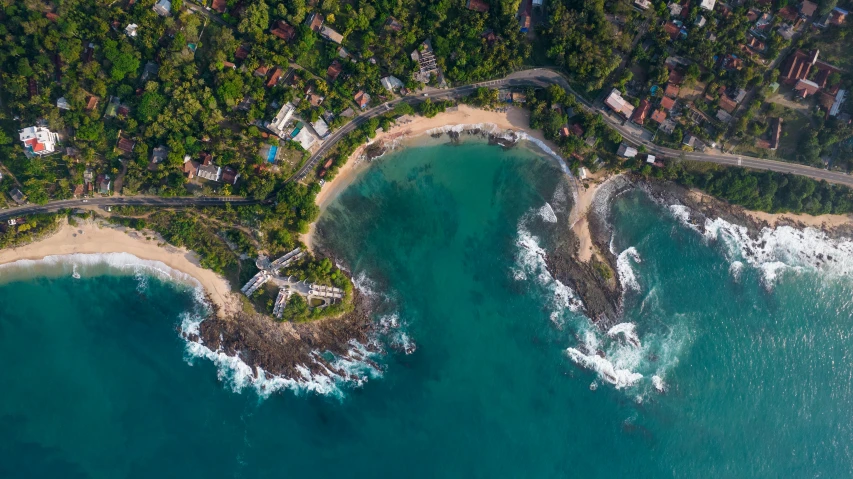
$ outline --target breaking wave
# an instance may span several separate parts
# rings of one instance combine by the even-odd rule
[[[314,363],[310,366],[319,366],[323,373],[314,373],[309,365],[296,366],[299,377],[287,377],[273,375],[261,368],[254,368],[246,363],[237,355],[229,355],[220,350],[213,351],[198,340],[187,340],[185,361],[192,366],[196,358],[210,360],[218,369],[217,375],[220,380],[230,385],[233,392],[238,393],[247,388],[253,388],[260,398],[266,398],[277,391],[288,390],[298,393],[309,392],[341,398],[344,396],[343,386],[360,387],[370,379],[381,377],[383,373],[372,359],[378,354],[371,351],[364,345],[354,340],[350,341],[350,348],[346,354],[338,356],[316,351],[312,353]],[[181,317],[180,329],[183,337],[198,337],[200,325],[205,316],[196,312],[184,312]]]
[[[528,214],[523,216],[518,222],[516,243],[518,247],[514,265],[511,270],[513,277],[516,281],[524,281],[529,280],[542,287],[551,294],[552,304],[551,320],[558,324],[562,324],[563,311],[567,310],[576,313],[584,309],[583,303],[572,289],[552,276],[547,267],[545,250],[540,246],[538,237],[533,235],[527,228],[525,224],[533,213],[539,214],[537,210],[533,210]]]
[[[631,262],[640,263],[641,261],[639,254],[634,247],[629,247],[618,255],[617,260],[617,271],[620,282],[625,289],[631,289],[638,292],[641,289],[635,273],[632,266]]]
[[[766,287],[772,287],[780,275],[786,271],[819,270],[833,275],[850,275],[853,271],[853,241],[847,238],[833,239],[821,230],[809,227],[799,229],[789,226],[781,226],[774,228],[763,228],[753,240],[747,227],[731,223],[721,218],[706,218],[701,232],[707,241],[716,241],[724,247],[724,252],[731,264],[730,271],[735,280],[739,279],[744,263],[760,271],[762,280]],[[679,212],[676,216],[692,229],[701,231],[690,222],[690,212],[687,207],[680,205],[671,205],[670,210]]]

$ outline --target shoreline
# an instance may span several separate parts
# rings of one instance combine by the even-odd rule
[[[83,220],[78,218],[76,227],[69,224],[67,219],[63,218],[62,223],[55,233],[41,240],[20,247],[0,250],[0,265],[10,265],[23,260],[41,261],[48,257],[56,256],[112,254],[125,253],[142,260],[156,261],[195,280],[203,289],[220,317],[232,316],[241,310],[241,301],[232,291],[228,281],[216,273],[201,266],[196,253],[185,249],[166,244],[160,236],[152,232],[143,233],[108,224],[98,220]]]
[[[559,147],[545,138],[542,131],[530,128],[529,123],[530,112],[526,109],[507,106],[504,111],[486,110],[462,104],[431,118],[422,116],[404,116],[399,118],[389,130],[380,132],[370,141],[359,146],[350,156],[332,180],[325,183],[316,197],[315,201],[322,213],[335,198],[357,179],[370,163],[362,158],[366,149],[371,146],[401,142],[406,147],[414,146],[417,141],[421,140],[433,130],[451,127],[490,128],[507,132],[523,132],[532,138],[540,141],[553,151],[559,151]],[[300,239],[309,251],[314,252],[314,236],[316,232],[316,221],[310,225],[308,233],[300,235]]]

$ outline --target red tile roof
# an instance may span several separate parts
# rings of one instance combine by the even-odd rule
[[[278,21],[274,26],[270,33],[287,42],[291,41],[295,37],[296,33],[296,29],[292,26],[283,21]]]
[[[786,59],[781,69],[781,78],[788,83],[792,84],[799,80],[807,78],[812,66],[818,55],[816,51],[808,53],[802,50],[797,50]]]
[[[477,11],[483,13],[488,12],[490,7],[489,3],[484,0],[468,0],[466,6],[470,10]]]
[[[275,86],[278,82],[284,71],[279,67],[275,67],[269,79],[266,83],[266,86],[269,87]]]
[[[667,115],[664,111],[660,110],[655,110],[650,117],[652,121],[654,121],[658,123],[662,123],[666,120],[667,116]]]
[[[813,16],[817,8],[817,4],[812,2],[808,0],[804,0],[800,6],[800,13],[805,16],[809,17]]]
[[[662,98],[660,103],[661,107],[668,111],[672,109],[675,105],[675,100],[666,96]]]
[[[243,60],[246,59],[250,52],[250,51],[247,46],[240,45],[237,49],[235,53],[235,58]]]
[[[719,102],[719,106],[724,110],[730,114],[736,109],[737,103],[735,102],[726,95],[721,95]]]
[[[651,108],[651,104],[647,100],[643,99],[635,110],[631,120],[640,125],[644,124],[646,117]]]
[[[213,0],[211,6],[212,9],[221,14],[221,13],[225,13],[227,5],[225,0]]]
[[[327,69],[327,75],[332,81],[336,80],[342,71],[343,67],[336,59]]]
[[[667,96],[671,98],[676,98],[680,92],[680,88],[674,84],[670,83],[666,85],[664,92],[665,96]]]

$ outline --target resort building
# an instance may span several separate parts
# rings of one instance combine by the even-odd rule
[[[324,38],[340,45],[343,40],[343,35],[325,25],[320,29],[320,35]]]
[[[411,59],[418,64],[419,70],[414,75],[414,79],[419,82],[425,83],[429,83],[432,75],[436,75],[440,84],[445,82],[438,68],[436,58],[432,49],[430,40],[425,40],[418,49],[414,50],[411,54]]]
[[[274,303],[273,314],[276,318],[281,318],[289,298],[294,294],[298,294],[304,297],[309,305],[316,305],[313,307],[324,307],[342,300],[345,293],[339,288],[315,284],[310,284],[297,278],[281,276],[280,271],[302,258],[304,254],[299,247],[272,262],[263,255],[259,256],[256,262],[259,272],[246,283],[241,290],[246,296],[250,297],[269,281],[280,289]]]
[[[272,121],[267,123],[266,127],[276,135],[281,138],[287,138],[287,134],[285,132],[285,128],[292,118],[296,110],[295,106],[288,102],[282,107]]]
[[[56,146],[59,142],[59,137],[57,133],[51,132],[48,128],[42,127],[32,126],[19,131],[19,139],[23,144],[25,153],[28,158],[39,156],[44,156],[49,155],[55,152]]]
[[[392,92],[397,88],[401,88],[405,85],[401,80],[393,76],[386,76],[380,80],[381,84],[387,91]]]

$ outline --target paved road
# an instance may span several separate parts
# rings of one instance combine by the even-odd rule
[[[61,209],[67,209],[97,206],[146,206],[169,207],[218,206],[223,206],[227,203],[234,205],[245,205],[258,203],[258,201],[239,197],[195,197],[165,198],[150,196],[138,196],[136,197],[109,197],[52,201],[45,205],[26,205],[0,211],[0,221],[5,221],[11,218],[33,214],[55,212]]]
[[[603,107],[594,105],[572,90],[565,78],[560,73],[547,69],[533,69],[514,73],[502,79],[441,90],[429,93],[430,99],[444,99],[465,96],[482,86],[493,88],[504,86],[515,87],[545,87],[556,84],[574,94],[584,109],[596,113],[601,113],[604,120],[609,126],[617,130],[629,144],[644,145],[649,153],[664,157],[681,158],[688,160],[710,162],[730,166],[740,166],[754,169],[796,174],[847,186],[853,187],[853,177],[844,173],[826,170],[798,164],[733,154],[728,154],[713,150],[705,152],[688,152],[657,146],[643,138],[644,130],[612,114]],[[425,100],[424,96],[409,96],[391,101],[367,110],[335,132],[325,140],[320,148],[309,160],[290,180],[302,180],[307,174],[341,138],[373,117],[383,114],[401,102],[416,104]]]

